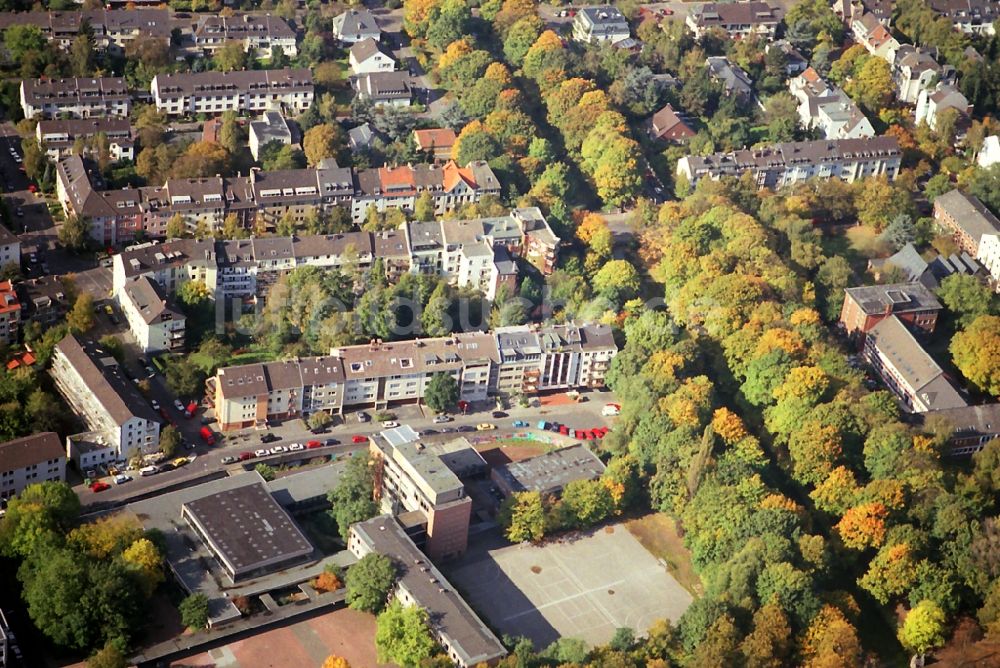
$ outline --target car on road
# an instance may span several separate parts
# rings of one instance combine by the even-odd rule
[[[133,478],[131,476],[124,474],[119,474],[114,477],[114,482],[119,485],[132,481]]]
[[[243,451],[238,456],[238,461],[245,461],[253,458],[254,454],[248,451]]]
[[[418,435],[421,436],[427,436],[439,434],[438,430],[431,428],[419,430]]]
[[[496,419],[500,419],[508,417],[508,415],[505,411],[496,410],[491,413],[492,417]]]
[[[433,424],[440,424],[447,423],[453,421],[453,417],[446,415],[438,415],[433,418]]]
[[[184,404],[178,399],[175,399],[173,402],[174,407],[180,412],[184,412],[185,408]]]
[[[357,414],[358,421],[364,423],[369,422],[371,418],[367,413],[363,411],[359,411]]]
[[[109,483],[102,481],[98,481],[93,483],[90,487],[93,492],[97,493],[111,488],[111,485]]]
[[[278,445],[273,447],[269,450],[270,454],[279,454],[283,453],[288,452],[288,448],[282,445]]]
[[[621,410],[621,405],[613,403],[607,403],[602,409],[602,416],[616,416],[620,414]]]
[[[159,470],[156,466],[150,465],[140,469],[140,475],[144,477],[153,475],[158,474]]]
[[[301,451],[307,447],[300,443],[294,443],[287,447],[289,451]],[[313,442],[318,443],[318,441],[310,441]]]
[[[559,433],[562,435],[569,435],[569,427],[566,425],[560,425],[559,429]]]
[[[453,433],[457,431],[457,428],[451,427],[445,427],[440,430],[441,434]]]
[[[477,431],[476,427],[469,425],[464,425],[457,428],[457,431],[465,433]]]
[[[380,423],[381,427],[386,429],[395,428],[399,426],[398,422],[390,420],[386,421]]]
[[[184,457],[179,457],[174,459],[171,463],[172,463],[174,467],[180,467],[185,465],[189,463],[188,458]]]
[[[228,455],[221,458],[221,464],[232,464],[237,462],[240,460],[235,456],[230,456]]]
[[[266,449],[258,449],[254,451],[254,456],[257,457],[264,457],[271,453]]]
[[[340,445],[341,443],[342,442],[338,439],[334,438],[330,438],[325,440],[324,445],[327,446]]]
[[[356,435],[352,437],[352,442],[357,444],[360,443],[364,443],[368,441],[369,440],[367,436],[361,435]]]
[[[558,434],[562,425],[559,423],[550,423],[548,429],[550,431]]]
[[[280,441],[280,437],[270,432],[267,432],[260,437],[260,441],[263,443],[270,443]]]
[[[168,472],[176,469],[178,467],[171,462],[164,462],[157,467],[159,473]]]
[[[521,420],[516,420],[511,424],[515,428],[525,428],[529,427],[529,423],[525,421]]]
[[[160,406],[159,402],[155,399],[151,399],[151,405],[154,410],[158,411],[160,410]]]
[[[24,216],[24,212],[22,207],[17,207],[15,211],[16,216],[18,217],[22,217]]]
[[[491,423],[480,423],[476,425],[476,431],[490,431],[496,429],[496,425]]]
[[[185,417],[189,418],[193,417],[198,407],[197,401],[191,400],[185,408],[184,413]]]

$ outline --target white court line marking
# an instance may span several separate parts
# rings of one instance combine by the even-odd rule
[[[616,581],[571,595],[560,598],[505,617],[504,621],[510,620],[541,610],[551,607],[556,606],[575,599],[588,596],[593,593],[604,590],[611,586],[620,584],[627,581],[622,579]],[[614,621],[599,602],[595,601],[593,602],[600,608],[599,612],[601,612],[613,623]]]

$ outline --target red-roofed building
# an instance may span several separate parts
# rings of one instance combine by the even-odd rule
[[[420,151],[428,152],[435,161],[446,161],[450,159],[452,149],[456,141],[456,134],[453,130],[446,128],[437,128],[433,129],[414,130],[414,138],[416,146]]]
[[[20,313],[21,307],[13,286],[10,280],[0,282],[0,340],[9,345],[17,342],[20,323]]]

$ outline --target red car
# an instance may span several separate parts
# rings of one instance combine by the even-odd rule
[[[352,437],[352,442],[355,443],[364,443],[368,441],[368,437],[366,436],[360,435],[356,435]]]
[[[185,410],[185,417],[189,418],[193,417],[196,411],[197,411],[198,405],[197,401],[192,400],[187,406]]]
[[[165,408],[161,406],[159,409],[159,413],[163,418],[169,422],[171,419]]]
[[[93,492],[96,493],[110,489],[111,485],[108,483],[102,481],[98,481],[93,483],[90,487]]]
[[[238,456],[239,461],[245,461],[253,458],[253,453],[245,451],[241,452]]]
[[[569,435],[569,430],[568,426],[564,425],[560,425],[559,428],[559,433],[562,435]]]
[[[312,440],[307,442],[306,447],[308,449],[313,449],[323,447],[323,445],[320,441]]]
[[[587,437],[587,432],[584,430],[574,430],[574,437],[579,440],[585,440]]]
[[[38,190],[37,186],[33,184],[29,184],[28,189],[30,193],[34,194],[38,192]],[[21,167],[21,168],[23,172],[23,167]]]

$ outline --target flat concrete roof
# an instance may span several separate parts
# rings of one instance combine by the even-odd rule
[[[203,538],[235,578],[242,574],[290,561],[311,554],[313,547],[289,515],[274,499],[263,484],[258,483],[222,491],[185,503],[182,510],[196,525]]]
[[[584,479],[589,480],[599,478],[605,469],[604,463],[583,444],[576,444],[520,461],[506,464],[494,469],[493,474],[498,483],[507,488],[507,493],[526,491],[536,491],[546,494],[559,493],[568,482]]]

